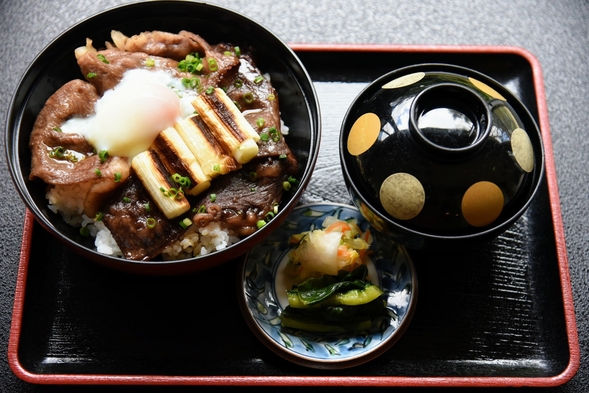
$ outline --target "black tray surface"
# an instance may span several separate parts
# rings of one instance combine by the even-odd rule
[[[410,252],[416,264],[420,290],[416,314],[404,335],[390,350],[374,361],[348,370],[320,371],[294,365],[268,350],[251,332],[242,317],[237,303],[236,282],[239,260],[196,274],[179,277],[142,277],[109,270],[82,259],[58,243],[36,223],[33,228],[18,353],[19,364],[28,372],[37,375],[238,376],[313,376],[498,377],[553,377],[565,371],[570,359],[553,225],[547,188],[545,182],[540,193],[524,216],[508,231],[490,243],[450,251]],[[352,99],[367,82],[395,68],[423,62],[444,62],[470,67],[487,74],[509,87],[538,119],[532,69],[526,58],[510,53],[365,52],[359,58],[345,51],[303,51],[298,54],[315,82],[321,105],[323,124],[322,147],[315,174],[300,203],[328,201],[350,203],[341,174],[337,144],[341,119]]]

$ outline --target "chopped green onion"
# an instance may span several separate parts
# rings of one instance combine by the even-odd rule
[[[290,190],[292,186],[290,182],[286,181],[284,181],[283,184],[283,188],[285,191],[289,191]]]
[[[253,171],[252,171],[248,173],[248,180],[253,181],[255,181],[257,178],[257,173]]]
[[[97,58],[101,61],[106,64],[109,64],[109,62],[107,58],[102,54],[97,54]]]
[[[234,49],[234,53],[235,51],[236,56],[239,56],[237,57],[241,56],[241,51],[239,46],[235,46]]]
[[[251,187],[250,190],[252,192],[256,192],[256,187]]]
[[[192,225],[192,221],[188,218],[184,218],[183,220],[179,222],[179,225],[184,229],[185,229],[191,225]]]
[[[287,157],[287,155],[285,154],[281,154],[279,157],[279,159],[286,159]]]
[[[212,71],[216,71],[218,70],[218,66],[216,60],[217,59],[212,58],[208,58],[207,60],[209,67],[210,70]]]
[[[114,175],[114,182],[120,182],[122,177],[121,173],[117,172]]]
[[[273,208],[274,214],[278,214],[278,203],[274,203]]]
[[[62,129],[60,127],[56,126],[57,127],[53,127],[52,130],[58,132],[62,132]]]
[[[65,148],[61,146],[57,146],[59,147],[55,147],[49,154],[50,157],[53,158],[59,159],[64,158],[65,154]]]
[[[272,219],[275,215],[274,213],[270,211],[270,213],[269,211],[266,215],[266,219],[268,220]]]
[[[266,225],[267,224],[266,221],[262,220],[259,220],[257,223],[257,228],[260,229]]]
[[[235,86],[233,87],[239,88],[243,86],[243,83],[241,79],[236,79],[233,84]]]
[[[71,162],[78,162],[78,157],[77,157],[62,146],[57,146],[59,147],[56,147],[48,153],[50,158],[59,159],[65,159],[70,161]]]
[[[267,99],[271,101],[275,99],[275,95],[273,94],[269,94],[267,97]]]
[[[252,92],[246,92],[243,96],[244,101],[249,104],[250,102],[251,104],[254,100],[254,96]]]
[[[258,84],[262,82],[264,79],[264,77],[260,75],[258,76],[254,79],[254,83]]]
[[[148,67],[152,67],[156,64],[155,63],[154,59],[150,58],[149,58],[145,61],[145,65]]]
[[[89,236],[90,232],[89,233],[89,228],[86,226],[82,226],[79,231],[80,235],[85,236]]]
[[[220,172],[220,168],[221,169],[219,164],[214,164],[213,169],[214,172]]]
[[[145,211],[148,212],[151,210],[149,203],[150,202],[148,202],[144,204]]]
[[[293,184],[297,182],[297,179],[291,176],[290,175],[288,179],[287,179],[289,183]]]
[[[271,138],[274,142],[278,142],[280,139],[280,135],[277,130],[276,127],[270,127],[268,131]]]
[[[198,209],[198,213],[205,213],[206,211],[206,207],[203,205],[201,205]]]
[[[171,177],[174,182],[178,184],[182,187],[185,188],[189,188],[191,185],[191,180],[187,177],[179,175],[181,174],[176,173]]]
[[[214,93],[214,87],[208,87],[206,90],[206,94],[208,94],[209,95]]]
[[[269,137],[267,133],[263,132],[264,133],[260,133],[260,136],[259,134],[261,140],[264,141],[268,141],[269,139]]]
[[[240,110],[241,110],[241,107],[237,101],[233,101],[234,105]]]
[[[182,85],[188,88],[197,88],[200,86],[201,82],[200,78],[196,77],[191,77],[193,78],[182,78],[181,81]]]
[[[91,72],[89,73],[85,76],[89,79],[91,79],[97,76],[97,73]]]
[[[156,225],[157,222],[156,222],[155,218],[149,217],[146,221],[146,225],[149,229],[153,229]]]
[[[265,123],[265,119],[260,117],[260,118],[257,119],[256,123],[259,128],[260,128],[264,127]]]
[[[100,162],[103,163],[106,161],[109,155],[107,150],[101,150],[98,155],[99,155]]]
[[[210,200],[211,202],[215,202],[216,200],[216,196],[217,198],[216,194],[210,194]]]
[[[229,51],[224,51],[224,55],[228,56],[232,56],[233,54],[233,52]]]
[[[97,212],[94,218],[94,220],[98,222],[98,221],[102,221],[103,217],[103,213],[101,212]]]
[[[99,177],[103,176],[102,175],[102,173],[100,169],[98,168],[97,167],[94,171],[95,174]]]
[[[130,201],[132,200],[128,197],[123,197],[123,202],[128,203],[132,202]]]
[[[173,198],[177,200],[181,200],[184,196],[184,193],[181,188],[179,189],[173,188],[173,187],[168,190],[160,186],[160,190],[166,198],[167,197]]]
[[[191,53],[186,56],[185,59],[181,60],[178,64],[178,69],[181,71],[185,71],[193,74],[202,71],[203,67],[202,60],[198,54],[199,53]]]

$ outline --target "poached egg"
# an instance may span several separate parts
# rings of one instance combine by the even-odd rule
[[[125,72],[120,82],[113,89],[106,91],[102,97],[95,103],[95,114],[83,118],[75,117],[68,120],[61,126],[62,132],[78,133],[85,137],[94,147],[98,151],[106,150],[110,156],[126,157],[131,158],[148,149],[161,131],[173,125],[178,121],[195,112],[191,103],[198,94],[195,90],[184,87],[181,80],[174,78],[165,71],[153,71],[141,69],[135,69]]]

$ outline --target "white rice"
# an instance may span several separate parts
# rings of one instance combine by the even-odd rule
[[[84,198],[90,186],[85,184],[75,184],[73,185],[58,185],[53,187],[47,192],[46,197],[49,202],[48,208],[57,214],[58,213],[62,216],[65,222],[75,227],[82,227],[83,217]]]
[[[93,220],[93,223],[88,225],[89,227],[93,227],[96,232],[94,235],[95,237],[95,245],[98,252],[103,254],[115,256],[122,256],[122,253],[120,249],[112,235],[109,229],[105,226],[103,222]],[[92,229],[90,229],[91,233],[92,235]]]
[[[95,238],[96,251],[103,254],[114,256],[122,256],[122,253],[110,231],[103,222],[87,217],[83,212],[83,203],[88,187],[77,184],[69,186],[54,186],[46,194],[49,203],[47,207],[56,214],[60,214],[67,223],[75,227],[87,227],[90,235]],[[203,256],[215,251],[219,251],[236,242],[240,239],[216,222],[212,222],[205,227],[199,227],[192,225],[185,233],[182,238],[167,246],[162,253],[162,257],[165,261]]]
[[[181,239],[173,243],[164,249],[162,253],[162,258],[166,260],[182,259],[206,255],[212,252],[221,250],[234,243],[240,239],[224,228],[217,222],[212,222],[204,227],[199,227],[192,225],[187,231]]]

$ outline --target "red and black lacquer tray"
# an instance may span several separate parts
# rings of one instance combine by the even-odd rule
[[[293,45],[315,83],[321,105],[323,128],[321,151],[313,178],[300,203],[327,201],[349,203],[339,165],[338,138],[340,123],[349,104],[366,83],[393,69],[416,63],[448,63],[469,67],[489,75],[512,90],[528,108],[541,128],[546,154],[546,178],[540,192],[527,212],[510,230],[486,245],[451,251],[410,251],[418,272],[420,291],[416,314],[404,335],[389,351],[369,363],[348,370],[320,371],[297,366],[279,357],[259,342],[242,318],[237,301],[236,282],[239,260],[196,274],[179,277],[142,277],[111,271],[82,259],[58,243],[26,214],[8,353],[9,363],[14,373],[27,382],[45,384],[241,385],[374,386],[554,386],[567,382],[579,368],[579,348],[541,67],[535,57],[524,49],[509,47],[478,47],[327,45]]]

